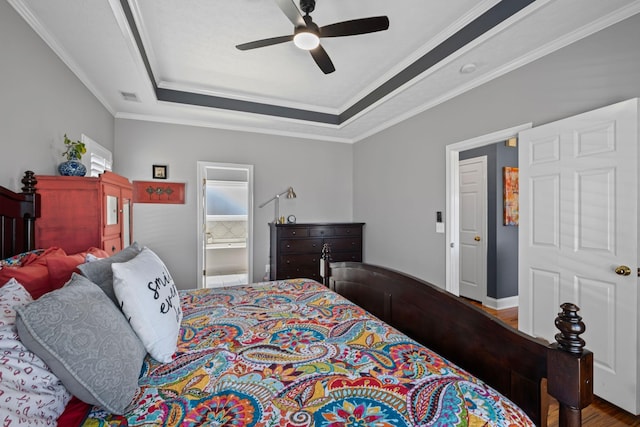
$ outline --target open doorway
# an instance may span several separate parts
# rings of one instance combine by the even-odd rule
[[[523,130],[531,128],[532,124],[525,124],[446,146],[446,199],[447,203],[446,228],[446,290],[456,295],[460,295],[460,260],[461,256],[460,225],[461,212],[460,189],[460,165],[461,153],[468,152],[473,156],[481,155],[476,152],[483,147],[487,147],[502,142],[516,135]],[[485,296],[483,303],[494,309],[506,308],[517,304],[517,296],[513,298],[503,298],[498,295],[494,298]],[[496,246],[502,247],[501,243],[497,243],[493,234],[496,257],[500,252]],[[489,202],[490,205],[495,207],[496,202]],[[490,214],[489,217],[494,218],[496,214]],[[495,233],[488,229],[488,234]],[[499,274],[501,272],[494,272],[494,276]],[[517,262],[513,267],[517,270]],[[493,278],[490,283],[497,282]],[[500,200],[503,195],[499,194]]]
[[[198,269],[201,273],[200,287],[219,287],[246,284],[252,282],[253,213],[253,165],[217,163],[198,161],[198,181],[200,185],[198,189]]]

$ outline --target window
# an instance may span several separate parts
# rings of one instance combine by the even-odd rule
[[[85,145],[87,150],[86,154],[81,158],[82,162],[87,168],[87,176],[96,177],[105,171],[112,171],[112,155],[111,151],[102,146],[87,136],[83,134],[81,136],[81,140]]]
[[[206,209],[207,219],[217,221],[247,220],[248,206],[248,182],[233,181],[207,180],[206,187]]]

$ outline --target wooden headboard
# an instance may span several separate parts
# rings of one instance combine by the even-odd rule
[[[34,219],[40,216],[40,209],[39,204],[40,196],[35,193],[35,188],[36,180],[33,171],[27,171],[21,182],[23,182],[22,193],[17,193],[0,186],[0,260],[19,253],[35,249],[35,235],[34,233],[35,227]]]

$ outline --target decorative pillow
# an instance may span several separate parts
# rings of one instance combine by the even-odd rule
[[[177,340],[180,328],[182,313],[177,288],[166,266],[154,252],[145,247],[137,256],[128,262],[112,264],[114,291],[124,314],[152,357],[163,363],[170,363],[177,348]]]
[[[25,346],[42,358],[72,394],[85,402],[102,407],[111,413],[122,414],[130,403],[137,390],[137,382],[146,352],[142,344],[120,312],[99,287],[84,277],[74,273],[71,279],[63,288],[50,292],[27,306],[17,308],[17,328],[20,338]]]
[[[78,266],[78,270],[91,281],[98,285],[104,292],[115,304],[119,304],[115,296],[113,288],[113,275],[111,267],[112,263],[119,263],[129,261],[138,255],[141,249],[135,241],[134,243],[121,251],[107,258],[86,263]]]
[[[87,251],[71,255],[53,257],[47,258],[47,265],[51,289],[59,289],[70,279],[76,267],[88,261],[90,255],[95,258],[108,258],[108,253],[102,249],[91,247]]]
[[[36,250],[24,252],[5,259],[0,260],[0,270],[4,267],[18,267],[22,265],[24,260],[34,255],[38,256],[44,253],[46,251],[43,249],[36,249]]]
[[[35,299],[52,290],[50,283],[47,261],[53,257],[66,256],[66,253],[61,248],[49,248],[41,255],[36,255],[36,252],[31,252],[28,256],[24,258],[21,266],[17,267],[7,267],[0,269],[0,286],[14,277],[31,295]]]
[[[23,284],[33,298],[38,298],[42,295],[50,291],[49,277],[46,264],[37,264],[27,267],[5,267],[0,270],[0,285],[8,282],[9,280],[14,279]]]
[[[67,255],[65,251],[61,248],[57,247],[49,247],[42,252],[38,251],[31,251],[23,260],[21,266],[27,266],[36,262],[42,263],[47,257],[52,256],[63,256]]]
[[[12,279],[0,289],[0,356],[0,397],[0,421],[5,425],[55,425],[57,419],[63,412],[71,396],[60,381],[40,358],[27,349],[20,340],[16,328],[16,315],[15,308],[25,306],[34,300],[16,279]]]

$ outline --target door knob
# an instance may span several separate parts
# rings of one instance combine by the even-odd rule
[[[481,240],[480,236],[475,236],[474,239],[476,241],[480,241]]]
[[[631,270],[628,266],[622,265],[615,268],[615,273],[619,275],[625,276],[629,276],[631,274]]]

